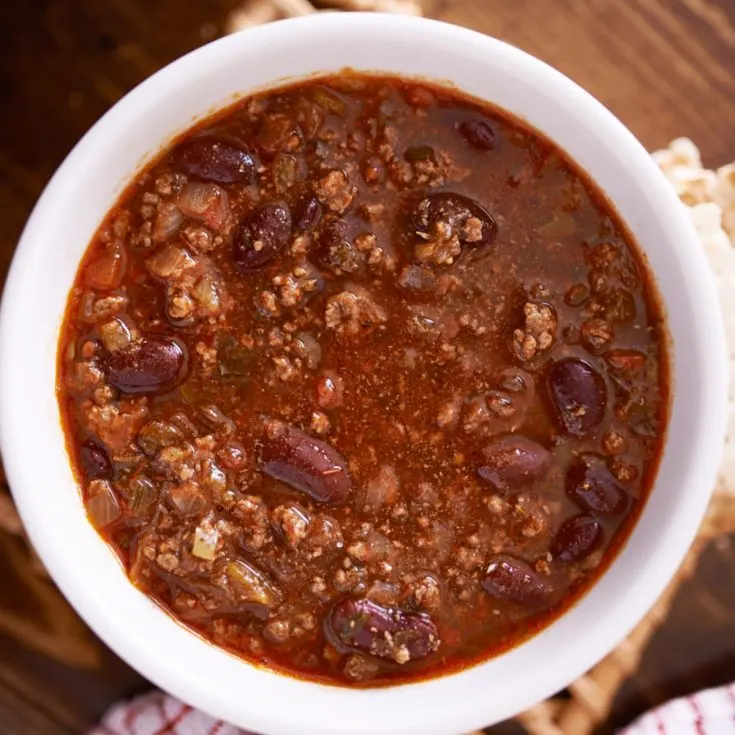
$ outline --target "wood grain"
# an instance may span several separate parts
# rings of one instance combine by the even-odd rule
[[[716,166],[735,159],[735,4],[732,0],[424,0],[425,13],[499,37],[547,61],[588,89],[622,119],[650,150],[665,145],[673,136],[688,135],[701,146],[706,165]],[[77,140],[126,91],[169,61],[219,34],[238,0],[156,0],[1,0],[0,13],[0,277],[2,281],[27,214],[52,173]],[[66,606],[58,616],[82,643],[74,656],[42,639],[30,640],[24,627],[16,626],[14,635],[0,633],[0,731],[4,735],[71,735],[84,732],[113,701],[146,688],[147,683],[94,640]],[[735,549],[728,538],[706,551],[698,575],[679,592],[669,619],[653,640],[636,675],[621,690],[611,718],[599,732],[608,734],[648,707],[671,696],[735,679]],[[47,581],[39,588],[21,581],[28,570],[17,571],[21,563],[16,543],[3,538],[0,547],[0,622],[21,618],[49,634],[48,605],[64,604]],[[495,735],[513,735],[521,731],[515,723],[504,723],[491,729]]]
[[[499,37],[549,62],[601,100],[651,149],[664,146],[670,139],[684,134],[698,142],[708,165],[717,166],[735,159],[735,137],[732,133],[735,117],[735,4],[728,0],[528,0],[469,2],[462,0],[447,0],[439,9],[439,17]]]

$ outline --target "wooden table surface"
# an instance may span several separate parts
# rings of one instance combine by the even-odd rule
[[[673,137],[684,135],[697,141],[707,165],[717,166],[735,159],[735,0],[425,0],[426,14],[480,30],[508,41],[553,64],[599,98],[651,149],[665,145]],[[220,33],[226,13],[238,4],[235,0],[1,0],[0,15],[0,282],[4,276],[24,221],[53,170],[93,122],[126,91],[165,63]],[[37,577],[23,542],[0,531],[0,731],[4,735],[74,735],[84,732],[115,699],[145,690],[147,683],[95,640],[45,581]],[[600,732],[610,732],[643,710],[671,696],[735,679],[735,549],[727,536],[707,549],[696,577],[680,591],[669,619],[653,640],[638,671],[620,693],[611,719]],[[491,729],[495,733],[518,732],[509,724]]]

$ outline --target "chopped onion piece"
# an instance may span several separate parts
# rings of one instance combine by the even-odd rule
[[[209,520],[205,520],[196,528],[194,538],[192,549],[192,554],[200,559],[209,560],[214,559],[219,536],[218,530],[213,526]]]
[[[364,508],[373,512],[379,512],[384,505],[389,505],[395,502],[400,485],[400,481],[393,467],[389,465],[382,465],[379,469],[377,474],[368,482],[365,491],[365,495]]]
[[[233,420],[227,416],[214,404],[200,405],[198,410],[203,419],[216,428],[221,428],[225,434],[231,434],[236,430],[236,426]]]
[[[87,512],[92,523],[98,530],[106,527],[118,519],[121,515],[120,506],[111,484],[107,481],[97,479],[90,482],[88,488],[88,496],[86,500],[86,506]]]
[[[227,192],[219,186],[209,183],[189,182],[183,190],[178,201],[179,208],[185,215],[202,221],[215,231],[222,231],[229,222],[230,216],[229,201]]]
[[[103,250],[99,251],[85,266],[82,277],[86,285],[97,290],[109,291],[119,287],[122,281],[126,264],[126,253],[122,243],[115,241]]]
[[[230,560],[225,567],[225,576],[241,601],[269,607],[279,604],[282,598],[280,591],[270,582],[260,570],[244,561],[240,560]]]
[[[206,501],[200,489],[197,484],[191,481],[186,481],[176,487],[176,485],[169,487],[169,496],[173,504],[182,516],[190,516],[195,515],[203,510],[206,505]]]
[[[175,203],[171,202],[164,202],[159,209],[153,226],[152,237],[155,242],[164,242],[175,235],[178,231],[183,221],[183,214]]]

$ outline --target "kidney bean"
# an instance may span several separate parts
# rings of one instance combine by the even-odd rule
[[[603,540],[604,532],[599,522],[591,516],[580,514],[567,519],[562,525],[552,541],[550,549],[552,554],[561,561],[565,563],[572,563],[580,561],[588,556],[599,547]]]
[[[80,447],[80,462],[84,475],[86,479],[109,479],[112,475],[112,465],[106,451],[101,447],[88,440]]]
[[[607,392],[603,377],[592,367],[578,358],[566,358],[552,363],[547,376],[547,384],[552,404],[559,422],[564,431],[571,436],[580,437],[587,435],[599,425],[604,417],[607,404]]]
[[[569,468],[566,478],[566,491],[569,497],[582,508],[603,515],[613,516],[622,514],[626,511],[629,501],[628,495],[625,489],[607,467],[603,457],[591,454],[584,454]]]
[[[349,237],[347,224],[344,220],[331,218],[324,223],[317,238],[314,253],[316,259],[323,268],[338,272],[353,273],[361,268],[362,262]]]
[[[308,232],[313,230],[318,225],[322,215],[322,207],[318,199],[312,196],[306,196],[299,201],[295,209],[294,216],[294,229],[298,232]]]
[[[243,220],[235,236],[233,246],[233,260],[236,268],[242,273],[251,273],[261,269],[271,262],[287,244],[291,236],[292,226],[290,209],[283,203],[271,203],[260,207]]]
[[[506,435],[495,440],[482,449],[481,454],[483,464],[478,470],[478,474],[484,479],[498,486],[517,485],[532,482],[543,476],[549,465],[550,456],[548,450],[536,442],[520,435]]]
[[[352,488],[351,480],[344,457],[326,442],[316,439],[293,427],[273,421],[268,429],[261,453],[262,470],[268,475],[310,495],[316,502],[337,503],[345,502]]]
[[[493,129],[487,122],[477,119],[472,119],[461,122],[457,127],[458,131],[468,144],[477,149],[487,151],[494,149],[497,141],[495,133]]]
[[[507,555],[496,555],[491,560],[487,568],[486,576],[481,583],[486,592],[494,598],[504,602],[508,602],[530,608],[539,607],[547,603],[553,592],[548,582],[544,580],[525,562]]]
[[[419,202],[413,215],[413,226],[416,232],[428,238],[435,223],[442,221],[449,225],[456,233],[460,242],[475,246],[488,245],[497,235],[497,222],[483,207],[473,200],[465,196],[449,192],[441,192],[429,195]]]
[[[438,632],[436,626],[427,614],[385,607],[366,599],[346,599],[334,605],[327,619],[327,635],[337,646],[350,648],[401,664],[414,660],[424,658],[436,651],[440,643]]]
[[[175,154],[176,160],[186,173],[201,180],[225,184],[247,182],[251,182],[255,178],[256,163],[253,157],[248,151],[234,145],[209,137],[201,137],[192,139],[180,145]]]
[[[164,337],[152,337],[140,342],[136,342],[114,352],[107,352],[102,358],[101,363],[110,384],[124,393],[160,393],[171,389],[184,380],[186,374],[187,362],[186,352],[180,343],[172,339]]]

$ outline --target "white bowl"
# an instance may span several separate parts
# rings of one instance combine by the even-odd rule
[[[121,100],[87,134],[57,172],[38,203],[20,242],[6,287],[0,318],[0,433],[8,477],[29,536],[56,583],[90,626],[115,652],[158,685],[191,704],[245,728],[270,735],[375,735],[379,733],[438,735],[460,733],[507,718],[562,688],[602,657],[640,620],[671,578],[693,538],[708,501],[722,447],[725,422],[727,363],[719,309],[705,256],[682,205],[640,144],[607,110],[567,78],[512,46],[458,27],[416,18],[347,13],[321,15],[258,27],[206,45],[162,70]],[[181,626],[129,583],[117,560],[87,521],[66,452],[55,391],[57,344],[66,301],[81,257],[97,227],[131,178],[171,137],[236,97],[284,80],[347,67],[450,81],[460,89],[519,115],[559,144],[600,184],[634,233],[656,275],[673,337],[675,395],[665,453],[652,496],[626,547],[593,589],[557,622],[519,648],[463,672],[424,682],[373,690],[352,690],[301,681],[259,669],[215,648]]]

